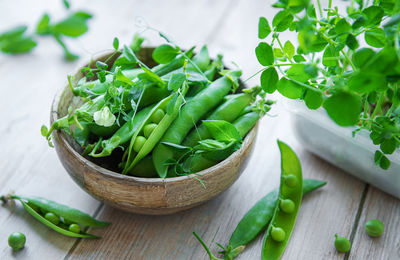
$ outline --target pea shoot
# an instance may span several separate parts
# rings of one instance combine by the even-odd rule
[[[384,170],[390,168],[390,162],[387,156],[400,148],[400,71],[399,18],[400,6],[393,1],[366,1],[350,1],[344,13],[334,6],[334,1],[330,0],[326,9],[321,7],[320,0],[315,7],[312,1],[280,1],[272,5],[279,10],[270,22],[264,17],[259,18],[258,36],[261,41],[254,51],[259,62],[263,67],[259,72],[261,86],[266,93],[273,93],[277,91],[286,98],[303,100],[308,109],[324,108],[331,119],[340,126],[354,126],[353,136],[361,130],[368,132],[373,143],[379,146],[374,158],[375,163]],[[281,40],[289,31],[297,33],[297,43]]]

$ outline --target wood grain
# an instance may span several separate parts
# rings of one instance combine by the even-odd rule
[[[282,105],[278,105],[269,113],[278,117],[267,116],[261,123],[254,154],[238,181],[224,193],[207,203],[191,210],[169,216],[143,216],[126,213],[106,206],[102,207],[98,215],[102,219],[112,221],[113,225],[105,229],[89,230],[104,237],[99,240],[77,240],[64,237],[44,227],[18,207],[12,213],[6,206],[0,210],[0,239],[2,247],[0,259],[89,259],[207,259],[205,252],[192,235],[192,231],[198,232],[211,247],[213,252],[218,251],[214,242],[226,243],[235,226],[246,211],[261,197],[279,184],[280,158],[275,139],[279,138],[288,143],[298,154],[302,163],[304,176],[328,180],[328,185],[304,199],[296,227],[283,259],[340,259],[346,257],[333,249],[333,236],[335,232],[348,236],[356,228],[350,259],[399,259],[399,201],[373,188],[368,188],[358,221],[357,216],[365,184],[306,152],[295,139],[290,123],[289,114]],[[260,14],[270,20],[277,9],[269,8],[273,1],[257,0],[203,0],[195,1],[179,0],[159,1],[119,0],[111,2],[104,0],[71,1],[74,9],[87,9],[95,14],[88,33],[77,40],[68,41],[71,49],[83,55],[80,62],[66,63],[62,58],[62,52],[52,38],[40,38],[38,47],[31,54],[18,56],[0,55],[0,74],[2,78],[0,101],[2,121],[0,125],[0,148],[1,194],[13,189],[19,193],[44,196],[94,214],[100,204],[84,192],[70,179],[57,158],[54,150],[49,148],[39,133],[40,125],[47,122],[52,98],[59,87],[65,85],[67,74],[80,63],[87,60],[99,52],[110,49],[113,37],[118,35],[120,42],[129,43],[133,32],[139,30],[135,25],[135,18],[141,16],[151,26],[166,32],[178,43],[186,48],[208,42],[211,54],[224,53],[226,61],[234,60],[242,67],[245,79],[260,68],[253,53],[257,42],[257,25]],[[66,15],[61,1],[2,0],[0,4],[0,31],[22,23],[35,24],[44,10],[50,12],[56,21]],[[371,239],[365,235],[363,228],[365,221],[372,218],[379,218],[386,224],[386,231],[381,238]],[[5,243],[9,233],[22,230],[27,236],[27,248],[14,255]],[[249,246],[239,260],[260,259],[261,237]],[[162,42],[154,32],[146,31],[147,44],[154,45]],[[258,78],[248,81],[250,85],[258,83]]]

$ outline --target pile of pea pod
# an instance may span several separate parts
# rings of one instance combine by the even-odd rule
[[[70,109],[67,115],[55,121],[49,128],[42,126],[42,135],[46,137],[51,146],[51,131],[56,130],[63,130],[72,136],[82,148],[82,154],[100,164],[113,161],[112,169],[131,176],[167,178],[195,173],[218,163],[240,148],[243,139],[261,117],[268,111],[273,102],[265,99],[265,93],[259,86],[242,90],[239,86],[240,70],[225,70],[221,55],[212,61],[205,45],[194,55],[194,48],[183,52],[178,46],[168,43],[155,48],[152,59],[160,64],[150,67],[139,59],[140,46],[124,46],[123,50],[117,50],[104,62],[97,61],[95,68],[87,67],[82,70],[87,76],[76,82],[69,76],[70,87],[74,95],[80,97],[85,102],[76,109]],[[118,56],[111,65],[108,61]],[[165,48],[170,51],[164,53]]]

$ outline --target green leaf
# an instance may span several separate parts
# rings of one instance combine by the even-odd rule
[[[49,129],[48,131],[48,128],[44,125],[42,125],[41,128],[41,135],[45,137],[47,137]]]
[[[339,60],[338,54],[333,46],[329,45],[328,45],[323,54],[322,64],[325,66],[330,67],[337,66],[338,64],[338,58]]]
[[[284,49],[283,47],[285,53],[290,60],[294,55],[295,53],[295,48],[291,42],[290,41],[286,41],[284,45]]]
[[[368,48],[361,48],[354,53],[353,58],[354,65],[359,68],[361,68],[363,67],[374,57],[375,53],[372,49]]]
[[[152,56],[153,58],[156,62],[161,64],[165,64],[171,61],[179,54],[179,50],[168,44],[164,44],[159,46],[153,51]]]
[[[45,35],[51,33],[50,19],[49,15],[46,12],[39,21],[36,28],[36,33],[40,35]]]
[[[5,53],[12,54],[19,54],[28,52],[32,50],[37,44],[35,40],[33,38],[25,36],[20,36],[22,37],[14,37],[0,42],[0,50]]]
[[[170,80],[168,83],[168,90],[171,90],[176,91],[182,86],[186,79],[186,75],[183,73],[173,73]]]
[[[367,25],[373,26],[378,25],[380,24],[384,15],[384,11],[381,7],[377,6],[371,6],[369,7],[364,9],[362,12],[367,18]]]
[[[63,0],[63,3],[66,9],[69,9],[70,8],[70,4],[68,0]]]
[[[275,57],[280,58],[284,57],[284,54],[280,48],[274,48],[273,51]]]
[[[282,32],[289,28],[293,20],[293,15],[289,12],[285,10],[282,10],[275,15],[273,19],[272,24],[273,27],[276,32]]]
[[[116,50],[117,51],[119,47],[119,40],[116,36],[115,38],[114,36],[113,45],[114,50]]]
[[[285,78],[282,78],[278,81],[277,86],[277,90],[284,96],[290,99],[295,99],[302,98],[304,93],[304,87],[290,80]]]
[[[18,26],[4,32],[0,34],[0,41],[3,41],[11,38],[18,37],[22,36],[27,29],[29,27],[25,26]]]
[[[347,19],[342,18],[336,23],[335,28],[336,33],[339,34],[349,33],[350,32],[352,28],[350,24],[345,20]]]
[[[348,34],[346,40],[346,44],[350,49],[355,50],[359,47],[359,44],[355,36],[351,34]]]
[[[255,50],[256,56],[260,64],[264,66],[268,66],[273,64],[274,60],[274,56],[272,48],[270,45],[264,42],[260,42],[258,46],[257,46]]]
[[[92,15],[88,13],[82,11],[78,11],[70,15],[70,16],[63,20],[57,23],[52,27],[52,32],[56,33],[71,37],[77,37],[87,32],[88,29],[87,22],[88,19],[92,18]]]
[[[299,64],[295,64],[290,67],[286,74],[287,74],[288,77],[297,81],[303,82],[307,82],[311,77],[312,76],[305,71],[306,65],[301,63]]]
[[[306,59],[301,55],[294,55],[293,58],[296,63],[298,63],[306,61]]]
[[[374,158],[375,163],[383,169],[387,170],[390,166],[390,161],[381,151],[377,150],[375,153]]]
[[[241,139],[240,135],[238,131],[234,125],[226,121],[222,120],[202,120],[203,123],[207,128],[214,139],[218,141],[224,142],[241,141]]]
[[[267,37],[271,32],[271,29],[269,25],[268,21],[265,17],[261,17],[259,18],[258,35],[259,39],[263,39]]]
[[[304,52],[319,52],[323,50],[328,43],[320,34],[313,34],[309,32],[311,31],[305,31],[303,30],[298,33],[298,39],[300,47],[303,51]]]
[[[384,89],[386,86],[386,79],[385,75],[372,71],[361,71],[356,73],[350,77],[348,83],[348,87],[352,90],[361,93],[368,93],[372,91],[380,89]]]
[[[342,91],[332,94],[324,103],[324,107],[331,119],[341,126],[351,126],[356,125],[359,121],[359,116],[361,112],[362,105],[361,98],[357,95],[347,92]]]
[[[393,153],[396,149],[397,148],[396,141],[394,138],[389,138],[391,139],[386,139],[381,143],[380,148],[381,149],[383,153],[388,154],[393,154]]]
[[[305,95],[304,99],[306,106],[310,109],[317,109],[322,105],[323,101],[322,93],[320,91],[316,90],[307,89]]]
[[[271,67],[266,70],[263,71],[260,78],[261,84],[262,89],[267,93],[269,93],[271,94],[275,92],[277,83],[279,79],[278,74],[275,68],[273,67]]]
[[[365,32],[365,40],[367,43],[369,45],[373,47],[380,48],[385,46],[386,44],[386,36],[384,31],[380,28],[374,28]]]
[[[124,75],[120,68],[119,67],[116,71],[115,75],[115,79],[119,81],[127,84],[131,86],[135,85],[134,84],[133,81]]]

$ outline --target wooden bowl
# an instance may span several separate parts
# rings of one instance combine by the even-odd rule
[[[194,178],[190,176],[183,176],[164,179],[156,178],[146,178],[127,176],[104,168],[94,163],[80,154],[82,150],[78,144],[68,135],[63,131],[53,131],[53,140],[58,156],[64,167],[76,183],[93,197],[113,207],[126,211],[143,214],[157,215],[170,214],[197,206],[213,198],[232,185],[240,175],[246,164],[251,153],[257,130],[257,124],[247,135],[240,149],[235,152],[228,158],[214,166],[197,173],[195,176],[205,181],[206,189]],[[68,85],[55,96],[52,106],[50,118],[51,123],[65,115],[70,105],[77,107],[80,103],[80,97],[74,97]],[[152,48],[145,48],[141,53],[141,59],[151,59]],[[75,74],[75,81],[80,79],[84,76],[79,69]],[[109,53],[94,60],[104,61],[111,54]]]

